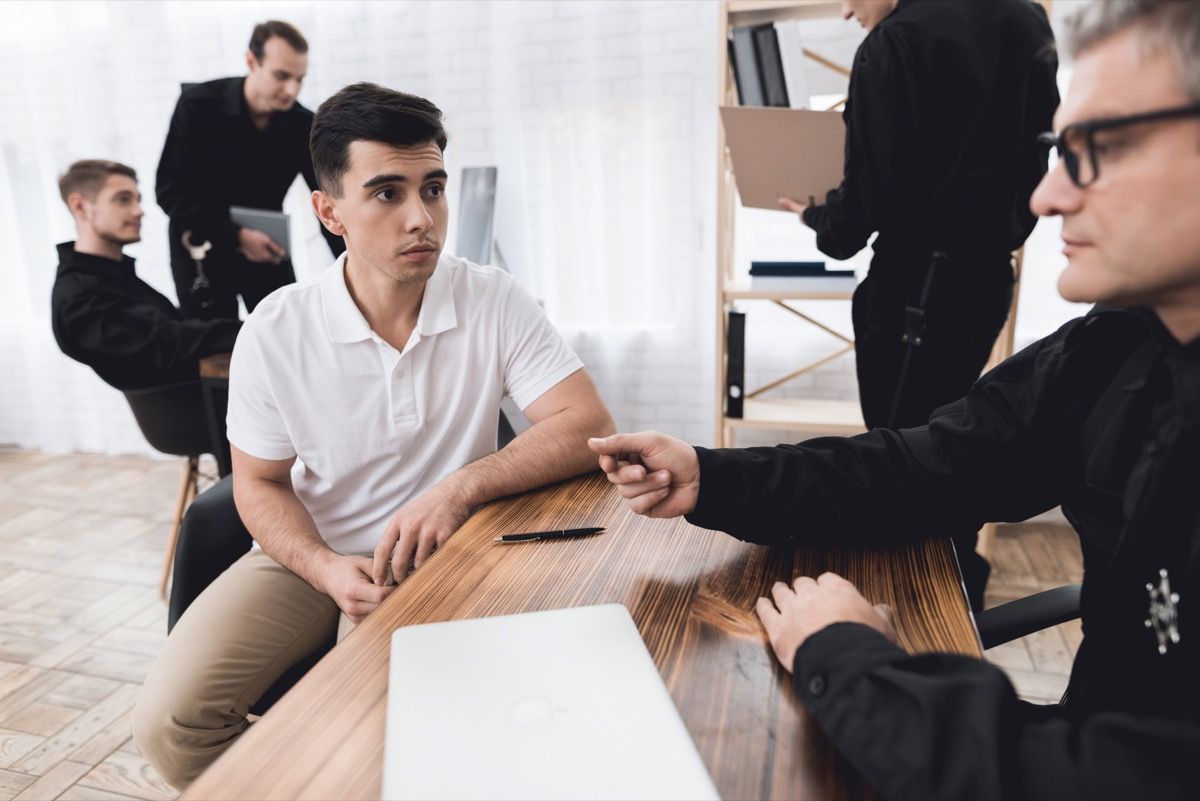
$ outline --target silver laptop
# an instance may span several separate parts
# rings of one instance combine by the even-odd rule
[[[405,627],[393,632],[383,786],[383,799],[718,799],[718,795],[626,607],[612,604]]]

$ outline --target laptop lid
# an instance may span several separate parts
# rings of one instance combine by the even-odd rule
[[[383,791],[383,799],[718,799],[715,789],[628,611],[622,605],[611,604],[412,626],[396,630],[392,637]]]

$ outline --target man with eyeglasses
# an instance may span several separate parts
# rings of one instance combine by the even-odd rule
[[[239,294],[249,312],[273,290],[296,281],[287,242],[276,242],[267,232],[231,221],[231,206],[280,212],[285,195],[299,174],[311,190],[317,187],[307,143],[314,113],[296,101],[308,68],[308,42],[293,25],[276,19],[255,25],[245,57],[249,74],[184,86],[172,117],[157,170],[156,200],[170,219],[169,238],[172,271],[180,307],[188,317],[204,319],[237,318]],[[319,227],[334,256],[346,250],[342,239]]]
[[[601,464],[634,511],[659,518],[685,514],[691,523],[762,543],[892,543],[962,530],[988,520],[1022,520],[1060,504],[1081,539],[1085,572],[1080,606],[1084,636],[1062,704],[1039,706],[1021,701],[1003,671],[985,661],[949,654],[910,655],[899,646],[891,615],[834,573],[777,584],[756,607],[776,656],[791,674],[795,692],[838,749],[884,798],[1197,798],[1200,792],[1200,506],[1200,2],[1116,0],[1087,6],[1069,24],[1069,45],[1076,58],[1070,90],[1054,121],[1059,134],[1048,137],[1062,155],[1031,197],[1035,213],[1060,217],[1068,265],[1058,283],[1065,299],[1099,304],[1092,312],[1022,351],[980,379],[964,398],[935,412],[927,426],[768,448],[707,451],[651,431],[590,441]]]

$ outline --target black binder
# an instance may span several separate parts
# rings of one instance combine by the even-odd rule
[[[785,108],[789,107],[789,100],[776,31],[774,24],[768,23],[753,27],[754,44],[762,83],[763,105]]]
[[[733,67],[740,105],[747,106],[760,106],[765,105],[761,74],[755,48],[755,40],[752,26],[733,28],[729,42],[730,62]]]
[[[745,313],[731,310],[728,314],[727,337],[726,395],[726,416],[732,418],[743,418],[744,384],[744,352],[745,330]]]

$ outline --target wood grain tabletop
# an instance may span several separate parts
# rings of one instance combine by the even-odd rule
[[[797,550],[753,545],[676,520],[652,520],[633,515],[599,472],[482,507],[441,550],[327,656],[188,789],[184,799],[378,799],[381,789],[391,631],[410,624],[615,602],[628,607],[722,798],[858,798],[874,794],[835,754],[795,697],[788,676],[773,657],[752,607],[774,581],[833,570],[855,582],[869,600],[893,606],[902,643],[911,652],[936,650],[980,655],[950,543],[938,540],[892,549]],[[594,525],[608,528],[595,537],[510,545],[492,542],[500,534]]]

